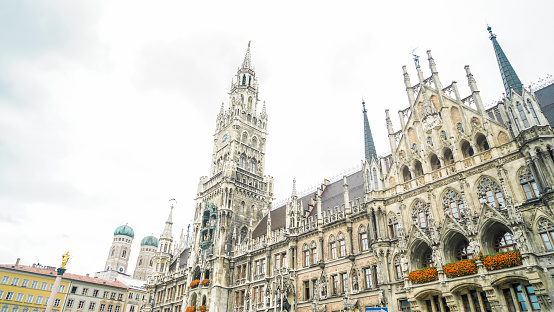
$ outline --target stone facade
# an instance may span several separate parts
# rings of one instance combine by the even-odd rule
[[[306,194],[298,194],[294,182],[291,196],[286,202],[271,209],[272,178],[263,175],[267,119],[265,107],[257,114],[257,82],[250,61],[250,48],[231,88],[229,109],[220,112],[217,118],[211,176],[200,180],[190,248],[176,249],[168,258],[168,271],[149,280],[148,288],[153,298],[150,309],[156,312],[176,312],[190,307],[210,311],[363,311],[365,307],[388,307],[390,311],[553,311],[551,290],[554,286],[550,270],[554,268],[554,192],[554,135],[532,92],[515,83],[518,78],[491,31],[491,37],[507,90],[505,98],[492,108],[484,108],[475,79],[467,65],[466,72],[471,94],[461,98],[455,82],[443,87],[431,51],[427,53],[431,75],[426,79],[416,57],[417,85],[412,85],[405,66],[404,77],[409,107],[399,112],[401,129],[395,132],[387,109],[386,115],[391,154],[380,158],[368,147],[363,165],[334,181],[324,180],[320,187]],[[366,144],[372,145],[371,132],[366,124]]]

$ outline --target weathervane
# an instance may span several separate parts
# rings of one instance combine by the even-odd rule
[[[415,52],[418,47],[415,48],[410,51],[410,53],[413,57],[416,68],[419,68],[420,67],[419,60],[419,56],[415,54]]]

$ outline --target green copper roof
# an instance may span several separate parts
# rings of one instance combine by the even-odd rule
[[[490,25],[487,29],[490,34],[490,40],[492,41],[498,63],[506,92],[506,94],[509,98],[511,95],[511,89],[514,89],[518,94],[522,95],[522,84],[515,71],[496,39],[496,35],[492,33]]]
[[[126,225],[122,225],[122,226],[117,227],[114,232],[114,236],[117,235],[124,235],[134,238],[134,232],[132,228],[130,226]]]
[[[365,107],[365,103],[363,100],[362,105],[363,105],[364,127],[364,132],[365,152],[365,156],[368,161],[372,158],[378,159],[377,158],[376,150],[374,144],[370,127],[367,116],[367,111]]]
[[[141,242],[141,246],[145,246],[146,245],[151,246],[158,247],[158,239],[155,237],[151,235],[152,236],[147,236],[142,239]]]

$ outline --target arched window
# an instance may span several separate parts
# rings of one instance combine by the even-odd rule
[[[245,211],[245,203],[243,200],[240,205],[240,213],[244,213]]]
[[[303,266],[306,267],[310,266],[310,250],[307,244],[304,244],[303,249]]]
[[[389,228],[390,238],[393,239],[397,238],[398,236],[398,221],[396,217],[394,216],[389,219]]]
[[[143,259],[141,258],[140,257],[138,266],[141,266],[143,262]]]
[[[153,260],[150,260],[149,265],[151,268],[153,265]]]
[[[509,111],[513,121],[513,123],[515,123],[517,130],[520,131],[520,128],[518,122],[517,123],[515,115],[511,107],[509,107]]]
[[[422,176],[424,174],[421,162],[419,160],[415,160],[414,165],[414,173],[416,178]]]
[[[534,120],[536,125],[539,125],[540,123],[533,106],[530,100],[528,98],[527,102],[527,106]]]
[[[431,137],[429,136],[427,139],[427,143],[429,146],[433,146],[433,141]]]
[[[241,243],[246,239],[247,235],[247,231],[246,226],[242,228],[240,232],[240,241]]]
[[[474,151],[469,142],[464,140],[463,142],[462,140],[461,147],[462,153],[464,158],[470,157],[474,155]]]
[[[448,140],[447,139],[446,133],[443,129],[440,133],[440,137],[444,140]]]
[[[456,249],[456,259],[458,260],[469,259],[473,259],[473,254],[469,245],[467,241],[463,239],[458,245]]]
[[[438,159],[437,155],[433,154],[430,155],[429,160],[431,165],[432,171],[437,170],[441,168],[441,164],[439,159]]]
[[[248,82],[248,86],[251,86],[251,77],[249,76]]]
[[[248,98],[248,104],[247,108],[249,111],[253,108],[252,107],[253,100],[251,96]]]
[[[511,233],[506,231],[507,232],[501,232],[495,236],[495,252],[505,252],[513,250],[518,249],[517,245],[513,236]]]
[[[488,142],[483,134],[478,134],[476,138],[476,140],[477,146],[480,152],[483,152],[489,150],[489,146]]]
[[[315,264],[317,264],[318,260],[317,243],[316,245],[315,241],[312,241],[311,246],[312,263]]]
[[[428,247],[422,258],[422,267],[424,268],[431,267],[435,267],[432,255],[432,250],[429,248]]]
[[[529,122],[525,113],[522,105],[520,104],[522,103],[517,102],[517,108],[521,117],[521,119],[525,127],[529,127],[530,126]]]
[[[521,173],[519,179],[520,179],[520,183],[523,189],[526,196],[526,199],[532,199],[538,197],[540,194],[537,185],[533,176],[530,170],[525,170],[525,171]]]
[[[244,169],[245,167],[246,159],[246,155],[244,154],[243,153],[240,157],[239,163],[239,167]]]
[[[126,256],[126,250],[123,250],[122,254],[122,258],[125,258]]]
[[[112,256],[114,256],[115,248],[116,247],[112,248],[111,255]]]
[[[371,191],[371,177],[369,169],[367,169],[366,172],[366,176],[368,188],[369,191]]]
[[[246,77],[244,74],[242,80],[242,85],[246,85]]]
[[[245,131],[242,135],[241,142],[245,144],[249,143],[248,142],[248,135]]]
[[[368,235],[366,230],[364,226],[361,226],[359,230],[360,247],[360,251],[368,251],[369,249]]]
[[[256,169],[256,161],[253,157],[250,161],[250,172],[251,172],[255,173]]]
[[[448,214],[457,219],[464,216],[464,206],[463,201],[460,195],[456,192],[452,190],[448,190],[443,199],[443,203],[445,214]]]
[[[539,235],[540,235],[546,250],[553,250],[554,248],[554,227],[549,221],[545,219],[544,218],[539,226]]]
[[[456,125],[457,130],[461,132],[465,132],[464,131],[462,123],[458,122]]]
[[[343,234],[339,232],[338,236],[337,234],[338,245],[339,243],[338,257],[342,257],[346,256],[346,246],[345,239]]]
[[[413,216],[415,224],[421,228],[427,228],[428,226],[428,207],[421,201],[419,201],[415,204],[413,212]]]
[[[455,163],[454,162],[453,154],[450,148],[446,148],[444,151],[444,158],[446,165],[450,165]]]
[[[332,259],[336,259],[337,257],[337,243],[334,238],[335,237],[331,235],[329,238],[329,244],[330,258]]]
[[[375,168],[373,168],[373,177],[374,187],[376,191],[379,187],[378,186],[378,179],[377,172]]]
[[[258,144],[257,140],[257,139],[258,138],[254,137],[252,139],[252,146],[253,148],[257,148],[257,142]]]
[[[493,181],[488,178],[484,178],[480,183],[478,187],[479,199],[482,208],[484,203],[487,203],[492,206],[496,208],[501,208],[505,206],[505,202],[503,197],[503,193],[497,183]]]
[[[402,170],[402,171],[404,182],[406,182],[412,179],[412,178],[409,168],[406,166],[404,166]]]

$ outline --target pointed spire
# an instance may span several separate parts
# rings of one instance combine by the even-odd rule
[[[161,235],[160,234],[160,239],[167,239],[171,240],[173,239],[172,232],[172,226],[173,222],[172,221],[172,217],[173,205],[171,205],[171,209],[163,231]]]
[[[224,102],[222,102],[220,110],[220,115],[223,115],[224,111]]]
[[[188,224],[187,228],[187,232],[186,239],[185,248],[188,248],[189,246],[189,238],[190,228],[190,224]]]
[[[293,179],[293,183],[292,196],[294,198],[298,197],[297,196],[296,183],[296,179]]]
[[[498,62],[506,93],[510,98],[511,94],[511,90],[514,89],[517,93],[522,94],[522,84],[514,69],[510,63],[496,39],[496,35],[492,33],[492,28],[488,25],[487,29],[490,35],[489,37],[493,44],[497,61]]]
[[[241,68],[252,69],[251,62],[250,44],[250,42],[249,40],[247,51]]]
[[[369,162],[371,158],[373,158],[377,159],[376,149],[375,148],[371,131],[367,116],[367,111],[365,107],[365,103],[363,99],[362,100],[363,109],[364,125],[364,131],[365,153],[365,157]]]

